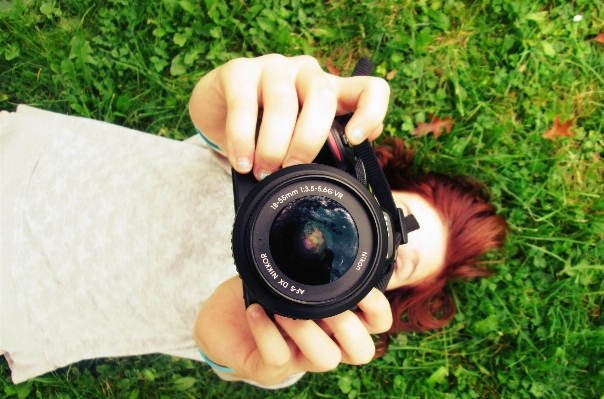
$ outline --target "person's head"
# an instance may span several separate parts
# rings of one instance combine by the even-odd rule
[[[392,307],[394,321],[391,332],[435,329],[443,326],[455,315],[455,303],[445,289],[447,279],[486,276],[491,273],[487,270],[476,266],[477,259],[486,252],[503,245],[508,229],[506,221],[496,214],[494,206],[489,203],[489,195],[484,185],[470,177],[452,177],[434,173],[413,173],[413,152],[405,147],[401,139],[391,139],[375,149],[376,155],[390,185],[396,203],[407,214],[414,214],[421,228],[409,234],[409,243],[399,247],[396,268],[386,293]]]

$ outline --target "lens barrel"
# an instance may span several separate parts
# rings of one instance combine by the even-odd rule
[[[329,317],[354,307],[372,288],[380,277],[385,266],[392,239],[385,214],[369,191],[350,174],[326,165],[309,164],[289,167],[280,170],[253,186],[239,207],[233,228],[233,256],[246,291],[246,297],[253,297],[266,309],[274,313],[298,319],[315,319]]]

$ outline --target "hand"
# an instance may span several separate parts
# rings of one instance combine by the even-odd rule
[[[275,315],[276,325],[270,320],[262,308],[256,304],[245,310],[241,280],[235,277],[222,284],[204,304],[197,318],[194,334],[195,339],[202,352],[214,362],[235,369],[234,377],[251,379],[265,385],[272,385],[280,382],[289,376],[303,371],[324,372],[336,368],[340,362],[351,364],[366,364],[373,358],[375,351],[374,343],[370,335],[387,331],[392,323],[392,315],[388,301],[382,293],[374,288],[371,294],[359,303],[359,312],[348,311],[335,316],[317,321],[307,320],[295,320]]]
[[[193,122],[209,140],[224,150],[232,166],[240,173],[247,173],[253,169],[256,178],[260,179],[280,168],[301,163],[310,163],[316,156],[327,138],[334,116],[355,112],[345,129],[348,141],[354,145],[367,138],[371,140],[379,136],[383,128],[382,122],[387,110],[389,98],[389,86],[383,79],[372,77],[341,78],[324,72],[314,58],[306,56],[288,58],[275,54],[252,59],[244,58],[233,60],[210,72],[195,86],[190,103],[190,112]],[[255,135],[259,109],[263,110],[259,136],[256,143]]]

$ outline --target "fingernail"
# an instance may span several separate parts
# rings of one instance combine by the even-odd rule
[[[304,163],[303,162],[296,159],[289,159],[284,162],[283,167],[287,167],[297,165]]]
[[[237,159],[237,165],[240,171],[248,171],[251,165],[249,158],[245,157],[241,157]]]
[[[351,136],[351,140],[353,144],[357,144],[361,142],[362,141],[364,137],[364,133],[363,129],[359,128],[356,128],[352,131]]]
[[[366,296],[365,298],[368,298],[372,296],[373,294],[373,288]]]
[[[258,305],[252,305],[250,308],[249,312],[248,310],[249,316],[250,318],[255,319],[260,318],[263,312],[262,308]]]
[[[264,171],[262,171],[258,173],[259,180],[263,180],[264,179],[271,174],[269,173],[271,172]]]

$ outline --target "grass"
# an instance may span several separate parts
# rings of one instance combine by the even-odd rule
[[[12,111],[21,102],[49,110],[99,119],[177,139],[194,134],[186,109],[189,94],[197,80],[211,69],[235,57],[278,52],[289,55],[310,54],[349,73],[360,55],[369,55],[377,66],[375,75],[389,78],[393,96],[385,125],[387,134],[402,137],[417,149],[418,161],[427,169],[475,176],[490,186],[495,204],[511,225],[511,236],[503,252],[489,255],[483,260],[498,274],[473,283],[451,282],[459,312],[447,328],[429,333],[407,333],[394,337],[388,355],[363,367],[341,366],[331,373],[308,375],[292,388],[270,393],[244,384],[220,382],[206,366],[181,359],[155,355],[141,357],[85,361],[16,386],[10,382],[8,365],[0,360],[0,396],[15,398],[91,398],[95,397],[146,398],[232,397],[309,398],[321,397],[364,398],[604,398],[604,193],[602,189],[604,112],[604,44],[592,40],[604,30],[604,3],[589,0],[516,2],[509,0],[457,1],[448,0],[308,1],[239,2],[175,0],[149,2],[129,0],[0,1],[0,108]],[[451,134],[411,136],[418,122],[430,121],[429,114],[455,120]],[[571,137],[550,141],[542,137],[558,114],[562,122],[574,117]]]

